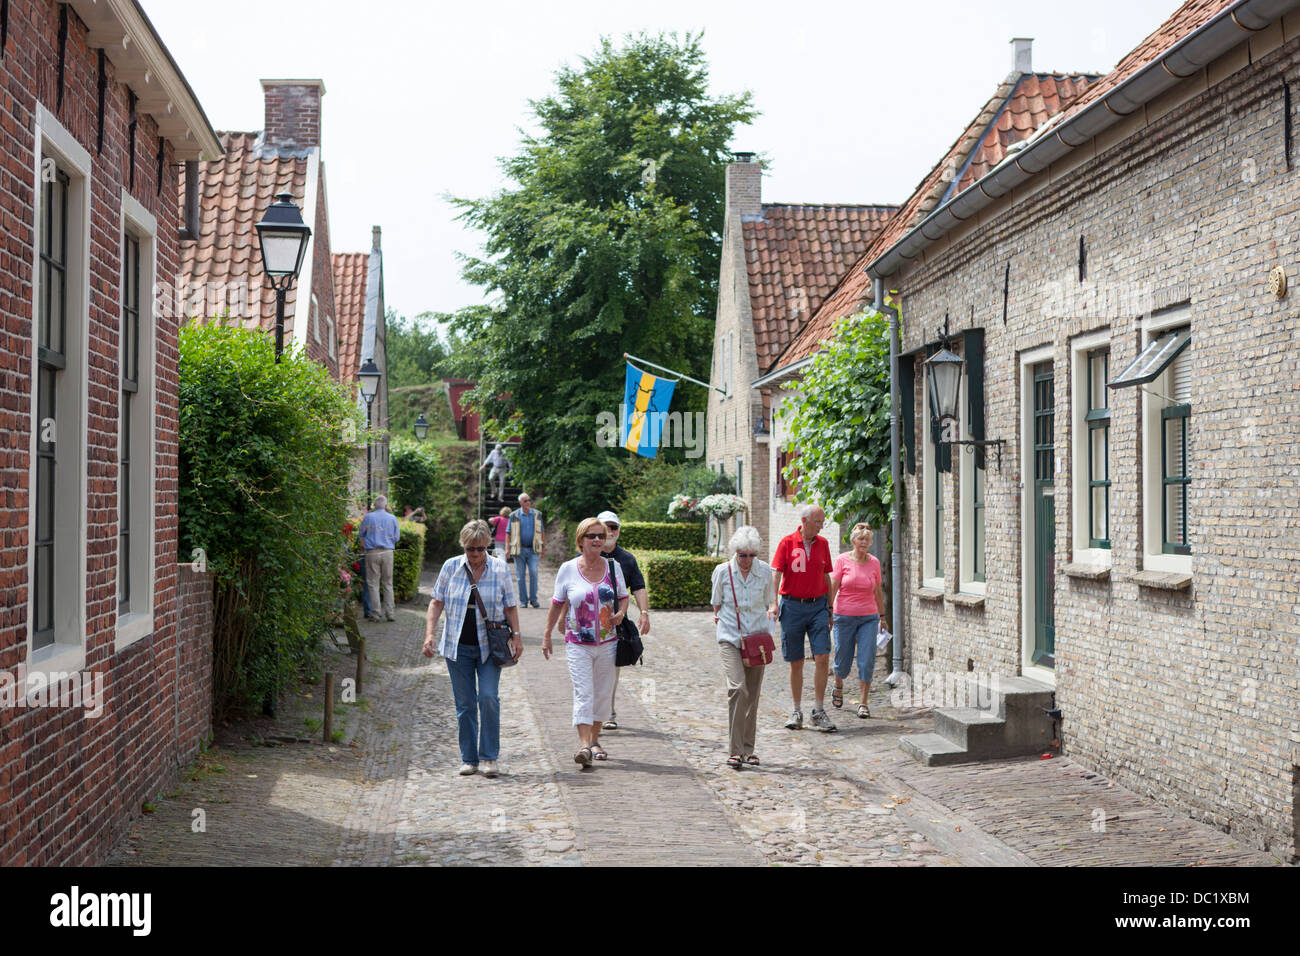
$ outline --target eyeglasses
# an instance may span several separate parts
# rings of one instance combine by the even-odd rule
[[[464,550],[467,552],[485,552],[489,550],[489,548],[484,546],[466,546]]]
[[[589,540],[600,540],[602,541],[607,539],[607,535],[598,533],[586,533],[583,537]]]
[[[754,553],[736,552],[736,558],[749,559],[754,559],[758,554]]]

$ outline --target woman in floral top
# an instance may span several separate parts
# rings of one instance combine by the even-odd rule
[[[554,594],[543,640],[542,651],[547,660],[551,656],[553,631],[561,616],[565,617],[566,658],[574,690],[573,723],[577,729],[581,744],[573,759],[583,767],[591,766],[593,760],[605,760],[607,755],[598,742],[602,723],[609,718],[614,684],[618,625],[626,615],[629,597],[619,564],[607,560],[601,552],[608,534],[604,524],[594,517],[580,522],[575,535],[579,556],[563,564],[557,573]]]

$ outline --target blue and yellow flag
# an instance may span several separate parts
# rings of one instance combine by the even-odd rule
[[[622,409],[622,421],[621,444],[629,451],[648,458],[656,457],[663,427],[677,381],[660,378],[636,368],[628,362],[626,370],[625,397]]]

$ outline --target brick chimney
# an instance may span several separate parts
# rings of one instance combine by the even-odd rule
[[[261,79],[265,102],[264,142],[267,147],[279,149],[304,149],[321,146],[321,98],[326,91],[321,79]]]
[[[761,164],[755,160],[755,154],[747,152],[736,152],[732,162],[726,166],[725,187],[726,213],[731,214],[761,216]]]
[[[1032,48],[1033,38],[1012,38],[1011,42],[1014,51],[1013,72],[1023,74],[1032,73]]]

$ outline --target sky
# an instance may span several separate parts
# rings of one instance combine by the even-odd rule
[[[373,224],[382,226],[386,304],[403,316],[446,311],[485,301],[483,290],[461,281],[458,253],[481,254],[481,235],[458,222],[448,197],[482,197],[510,186],[496,160],[517,152],[522,129],[534,129],[528,102],[552,91],[555,70],[594,53],[602,36],[702,31],[715,96],[750,90],[761,117],[737,130],[732,149],[764,153],[772,163],[763,178],[763,201],[794,203],[902,203],[1012,69],[1011,37],[1032,37],[1035,71],[1105,73],[1178,7],[1176,0],[1094,0],[1086,5],[1052,5],[1037,0],[896,2],[829,0],[723,2],[719,0],[416,2],[409,0],[223,0],[217,8],[187,0],[140,0],[217,130],[259,130],[263,124],[262,78],[321,78],[326,86],[321,123],[333,252],[367,251]]]

